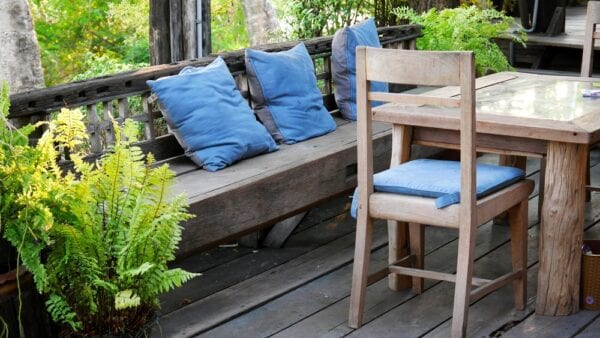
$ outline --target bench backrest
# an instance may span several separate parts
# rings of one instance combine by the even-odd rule
[[[142,140],[139,144],[144,151],[151,151],[158,161],[182,155],[183,151],[173,136],[169,133],[168,128],[158,108],[147,101],[150,93],[145,81],[176,74],[185,66],[205,66],[214,60],[214,56],[210,56],[166,65],[152,66],[133,71],[11,95],[11,107],[9,117],[19,124],[48,119],[53,113],[63,108],[74,108],[81,107],[92,114],[86,114],[92,154],[92,158],[100,155],[113,143],[114,135],[109,117],[112,116],[119,120],[131,118],[139,122],[143,131]],[[321,37],[308,40],[304,42],[315,64],[316,76],[323,94],[323,100],[328,110],[334,112],[336,108],[333,92],[330,57],[332,37]],[[399,26],[379,28],[380,40],[384,47],[410,48],[417,37],[421,35],[421,27],[414,25]],[[250,101],[244,61],[244,49],[232,52],[220,54],[226,62],[242,94]],[[256,48],[267,51],[282,51],[293,47],[297,42],[266,45]]]

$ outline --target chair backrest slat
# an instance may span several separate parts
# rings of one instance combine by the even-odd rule
[[[452,98],[431,96],[425,95],[403,94],[379,92],[371,92],[367,94],[370,101],[381,101],[397,103],[407,105],[422,105],[426,104],[439,106],[443,106],[447,107],[456,108],[460,107],[460,99]]]
[[[476,191],[476,175],[475,124],[476,120],[475,109],[475,71],[474,54],[470,52],[446,52],[395,50],[365,47],[358,47],[357,52],[357,102],[358,174],[359,186],[364,187],[364,198],[372,191],[371,127],[372,114],[370,101],[378,101],[424,105],[438,105],[461,108],[461,220],[468,222],[467,218],[475,217]],[[460,86],[460,99],[397,93],[370,92],[370,81],[431,86]],[[359,188],[359,204],[361,197]]]
[[[600,32],[595,31],[597,26],[600,25],[600,1],[588,1],[585,29],[585,34],[583,48],[583,54],[581,70],[581,77],[592,77],[593,65],[594,43],[596,39],[600,39]]]
[[[407,50],[403,51],[402,63],[398,63],[398,59],[394,49],[380,49],[367,49],[366,55],[367,61],[367,80],[375,81],[419,85],[440,86],[456,85],[460,82],[459,75],[454,66],[459,63],[459,54],[452,52],[438,52],[430,54],[424,54],[420,51]],[[376,57],[371,56],[372,53],[376,54]]]

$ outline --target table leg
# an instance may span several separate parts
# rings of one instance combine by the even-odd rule
[[[538,275],[536,307],[536,313],[542,315],[567,315],[576,313],[579,309],[579,291],[581,260],[581,248],[583,235],[585,187],[585,167],[588,145],[554,142],[549,142],[546,164],[546,172],[544,185],[545,195],[542,209],[540,243],[540,263]]]

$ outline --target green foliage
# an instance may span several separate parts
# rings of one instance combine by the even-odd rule
[[[245,19],[242,1],[224,0],[211,0],[211,21],[212,49],[215,53],[240,49],[248,46],[249,42],[245,23]]]
[[[89,71],[91,62],[107,62],[105,66],[100,66],[96,69],[112,72],[115,63],[127,65],[129,70],[140,64],[149,64],[148,35],[149,2],[145,0],[29,0],[40,50],[47,85],[54,85],[72,80],[75,75],[86,72],[88,76],[99,76],[107,73]]]
[[[86,163],[83,158],[87,140],[82,114],[77,110],[63,110],[56,119],[46,124],[47,130],[35,146],[29,146],[27,136],[34,128],[29,126],[19,129],[14,128],[6,119],[8,103],[7,89],[3,86],[0,101],[2,112],[0,119],[0,229],[3,235],[17,250],[21,261],[33,275],[37,290],[48,296],[47,307],[53,319],[88,334],[121,334],[140,323],[140,316],[146,318],[159,305],[157,296],[178,286],[198,275],[178,269],[169,270],[167,263],[175,258],[174,253],[181,238],[181,223],[191,216],[186,212],[187,202],[183,196],[171,196],[169,192],[175,175],[166,165],[155,167],[152,155],[145,156],[139,148],[130,144],[136,140],[137,129],[131,121],[122,127],[114,123],[116,142],[111,151],[95,163]],[[60,149],[68,149],[74,164],[73,172],[63,172],[56,163]]]
[[[287,3],[287,14],[290,18],[293,32],[293,38],[303,39],[333,34],[337,30],[342,27],[351,25],[367,16],[370,12],[372,6],[372,2],[367,0],[292,0]]]
[[[400,19],[407,20],[411,23],[423,25],[423,36],[417,40],[417,48],[423,50],[434,50],[449,51],[454,50],[475,52],[477,72],[482,75],[492,72],[498,72],[512,69],[507,59],[493,39],[502,36],[506,35],[514,19],[494,9],[480,9],[474,6],[451,9],[445,9],[441,11],[433,9],[419,15],[413,10],[407,7],[400,7],[393,11]],[[527,39],[523,30],[511,35],[515,42],[522,43]]]

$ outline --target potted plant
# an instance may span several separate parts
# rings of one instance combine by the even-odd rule
[[[157,296],[176,287],[198,275],[178,269],[169,269],[167,263],[173,259],[181,234],[181,222],[189,218],[186,199],[182,196],[171,196],[169,191],[175,175],[166,165],[155,166],[153,157],[142,153],[141,149],[132,145],[136,140],[138,125],[128,120],[121,126],[114,123],[116,143],[109,152],[94,164],[84,161],[87,138],[82,112],[64,109],[51,122],[45,122],[47,130],[34,146],[29,146],[27,136],[37,126],[27,126],[16,130],[7,120],[7,110],[4,106],[0,120],[0,180],[2,235],[17,249],[18,259],[32,274],[37,290],[47,297],[46,306],[53,320],[64,325],[64,331],[84,335],[131,335],[152,321],[159,302]],[[73,164],[72,169],[64,170],[56,161],[68,153]]]
[[[417,39],[417,48],[421,50],[452,50],[475,51],[476,65],[478,75],[504,71],[512,69],[506,57],[493,39],[503,36],[507,36],[514,19],[494,9],[481,9],[475,6],[465,6],[457,8],[439,10],[433,9],[419,15],[409,7],[401,7],[394,9],[394,13],[402,20],[415,24],[423,25],[423,36]],[[515,42],[523,44],[527,36],[521,29],[510,35]]]

